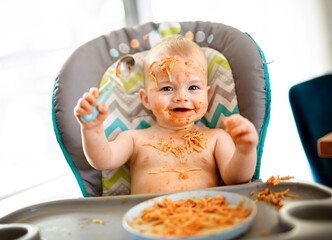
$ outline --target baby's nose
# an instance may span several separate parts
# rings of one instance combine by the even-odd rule
[[[183,91],[178,91],[175,97],[176,102],[182,102],[180,101],[188,102],[189,100],[187,94]]]

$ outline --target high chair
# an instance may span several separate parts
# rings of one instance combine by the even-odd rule
[[[150,112],[144,108],[139,99],[138,91],[143,85],[144,80],[142,73],[143,59],[145,52],[167,35],[179,34],[194,41],[204,49],[208,59],[208,83],[211,87],[208,113],[197,123],[212,128],[223,127],[222,120],[224,116],[239,113],[254,123],[259,135],[259,142],[257,150],[257,163],[255,172],[252,180],[258,179],[260,175],[260,169],[264,143],[270,116],[271,94],[268,70],[263,52],[249,34],[240,31],[232,27],[220,23],[202,22],[170,22],[156,23],[151,22],[135,27],[120,29],[99,37],[79,47],[64,64],[55,81],[52,103],[52,116],[54,129],[57,140],[66,159],[76,178],[84,197],[126,194],[130,194],[130,169],[125,165],[116,170],[100,172],[91,167],[84,156],[81,142],[80,127],[72,112],[79,98],[92,87],[100,87],[107,79],[105,73],[113,74],[115,65],[118,59],[127,54],[134,55],[136,61],[134,73],[127,79],[120,79],[124,84],[124,88],[116,88],[107,102],[109,106],[109,114],[104,123],[105,134],[111,140],[121,131],[129,129],[145,128],[154,123],[154,119]]]

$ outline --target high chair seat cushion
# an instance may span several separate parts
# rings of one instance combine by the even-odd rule
[[[179,34],[191,39],[203,48],[214,49],[223,55],[228,62],[233,76],[237,101],[237,108],[241,115],[249,119],[255,126],[260,137],[258,148],[257,164],[254,179],[259,178],[260,164],[270,113],[270,92],[269,77],[263,53],[252,38],[247,34],[236,29],[219,23],[203,22],[190,22],[156,23],[151,22],[131,28],[124,28],[99,37],[81,46],[69,57],[56,78],[53,95],[52,115],[55,134],[65,157],[75,176],[84,196],[99,196],[103,195],[102,178],[102,172],[94,169],[89,165],[83,153],[79,125],[73,114],[73,110],[79,98],[92,87],[98,87],[106,70],[120,58],[126,54],[134,54],[147,51],[163,37],[174,34]],[[130,104],[131,99],[127,97],[128,106],[135,110],[135,106]],[[153,122],[142,122],[141,127],[146,127]],[[125,126],[120,124],[119,129],[126,130]],[[120,174],[112,177],[120,179]],[[128,169],[123,169],[122,173],[128,172]],[[130,179],[129,175],[125,175],[126,180]],[[118,193],[122,194],[120,185]]]

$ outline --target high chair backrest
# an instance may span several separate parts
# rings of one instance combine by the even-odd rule
[[[163,37],[175,34],[179,34],[191,39],[204,49],[207,55],[209,63],[209,84],[213,85],[212,95],[209,99],[209,111],[199,123],[211,128],[222,127],[222,118],[235,113],[239,113],[254,123],[259,135],[259,140],[256,169],[253,179],[259,179],[262,154],[270,113],[271,96],[268,72],[263,52],[249,35],[229,26],[218,23],[204,22],[189,22],[155,23],[151,22],[131,28],[124,28],[99,37],[79,47],[64,64],[55,81],[52,106],[52,114],[54,130],[61,149],[78,182],[84,197],[128,193],[128,185],[130,178],[129,168],[124,167],[110,173],[103,173],[91,167],[84,156],[81,140],[80,127],[73,114],[73,110],[79,98],[92,87],[99,87],[105,80],[105,71],[112,72],[116,61],[126,54],[136,55],[136,59],[141,59],[141,54],[148,50]],[[149,113],[135,105],[138,97],[135,93],[143,83],[142,76],[139,69],[136,74],[124,85],[129,96],[117,89],[109,100],[110,108],[110,115],[105,121],[105,134],[111,139],[113,133],[131,128],[144,128],[150,126],[154,119],[150,117],[145,118]],[[132,116],[139,112],[140,118]],[[137,64],[138,68],[142,66],[142,62]]]

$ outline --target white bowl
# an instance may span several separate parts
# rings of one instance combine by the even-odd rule
[[[221,239],[231,239],[236,237],[240,235],[248,229],[252,223],[255,217],[257,212],[257,208],[255,203],[250,199],[242,195],[234,193],[221,191],[199,190],[194,191],[190,191],[177,193],[163,196],[151,199],[143,202],[133,207],[127,211],[123,218],[122,223],[125,230],[130,234],[133,239],[146,240],[154,239],[163,240],[175,239],[175,237],[164,237],[154,236],[147,233],[142,233],[138,230],[131,227],[128,223],[134,220],[134,218],[139,217],[142,213],[144,209],[152,205],[157,201],[163,201],[163,198],[166,197],[175,201],[179,200],[193,197],[199,200],[201,198],[205,196],[209,196],[213,198],[217,196],[226,196],[226,201],[231,206],[235,207],[240,201],[244,200],[243,207],[248,207],[252,208],[252,212],[245,221],[235,226],[224,229],[222,229],[216,233],[211,235],[206,235],[200,236],[176,238],[177,239],[204,240]]]

